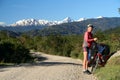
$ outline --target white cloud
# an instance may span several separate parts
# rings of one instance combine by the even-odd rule
[[[7,24],[4,22],[0,22],[0,26],[5,26]]]

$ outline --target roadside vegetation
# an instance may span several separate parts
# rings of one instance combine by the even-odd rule
[[[82,51],[83,35],[59,35],[61,34],[55,35],[54,34],[47,36],[36,36],[32,37],[25,34],[23,34],[18,37],[11,36],[6,33],[3,31],[1,31],[0,34],[0,48],[2,52],[0,54],[2,57],[0,58],[0,62],[12,62],[16,61],[17,57],[21,57],[25,59],[20,59],[22,61],[17,61],[20,62],[26,62],[23,60],[27,60],[26,56],[28,56],[29,52],[29,50],[31,50],[43,52],[49,54],[64,56],[76,58],[82,59]],[[94,33],[94,36],[98,37],[99,40],[98,41],[99,43],[103,43],[109,45],[110,47],[111,52],[115,51],[120,48],[120,34],[118,33],[120,29],[119,27],[116,29],[110,30],[103,32],[99,30]],[[5,59],[1,58],[4,57],[1,55],[5,54]],[[13,59],[16,58],[15,60],[10,60],[8,59]],[[12,55],[13,53],[14,55],[14,56]],[[24,57],[25,55],[25,58]],[[9,58],[6,58],[7,57]]]
[[[105,67],[104,67],[97,69],[96,74],[95,74],[98,78],[100,80],[119,80],[120,78],[120,56],[114,58],[109,61],[108,62]]]
[[[31,50],[43,52],[49,54],[63,56],[75,58],[82,59],[83,57],[82,42],[83,44],[83,34],[79,35],[59,35],[61,34],[56,35],[52,34],[48,36],[32,36],[32,37],[25,34],[23,34],[19,36],[15,37],[16,36],[11,36],[11,35],[4,31],[0,31],[0,63],[23,63],[33,61],[34,58],[31,55],[29,51]],[[108,30],[103,32],[101,31],[100,30],[95,32],[94,35],[96,38],[97,36],[99,40],[98,41],[99,43],[103,43],[109,45],[110,47],[110,51],[113,52],[119,50],[120,50],[120,36],[119,31],[120,33],[120,27],[116,27],[118,28]],[[97,70],[96,74],[100,80],[116,80],[120,79],[120,73],[119,75],[120,69],[120,56],[116,58],[109,61],[106,66]],[[102,78],[104,77],[105,79]]]

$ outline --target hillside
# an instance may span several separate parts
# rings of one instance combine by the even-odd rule
[[[94,31],[100,30],[104,31],[110,29],[112,29],[116,27],[120,26],[120,18],[102,18],[98,19],[90,19],[78,22],[65,23],[60,25],[55,25],[46,27],[41,29],[42,30],[37,31],[35,30],[29,31],[26,33],[32,35],[34,33],[38,35],[40,35],[45,36],[43,35],[58,34],[66,35],[71,34],[84,34],[82,33],[86,30],[86,26],[90,23],[93,24],[95,28],[94,27]]]
[[[82,34],[85,30],[87,25],[89,24],[93,24],[95,28],[94,27],[94,31],[98,30],[102,30],[102,31],[114,28],[120,26],[120,18],[118,17],[114,17],[106,18],[108,17],[105,17],[101,18],[93,18],[80,21],[73,21],[60,24],[50,25],[52,26],[44,25],[45,26],[41,25],[34,25],[20,26],[21,25],[15,26],[8,26],[4,27],[0,26],[0,30],[6,30],[16,32],[18,32],[16,33],[20,32],[34,36],[39,35],[41,36],[53,34],[60,34],[64,35],[73,34]],[[32,24],[31,22],[30,24]]]
[[[105,33],[109,33],[107,34],[111,33],[114,33],[119,34],[120,32],[120,26],[117,27],[113,28],[112,28],[105,31]]]

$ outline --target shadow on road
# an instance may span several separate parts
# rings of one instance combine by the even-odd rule
[[[73,65],[82,66],[82,64],[73,63],[69,62],[39,62],[41,63],[36,63],[31,66],[51,66],[64,65]]]
[[[15,67],[24,66],[36,64],[36,61],[40,61],[39,62],[49,59],[46,57],[44,57],[39,54],[40,55],[34,54],[32,54],[34,58],[34,61],[26,63],[19,63],[21,64],[13,63],[0,63],[0,71],[1,73],[1,69],[6,68],[10,68]]]
[[[34,55],[35,59],[35,61],[30,63],[26,63],[16,64],[7,65],[5,64],[1,65],[0,63],[0,72],[4,72],[5,70],[2,69],[8,68],[21,67],[28,67],[41,66],[54,66],[65,65],[69,65],[82,66],[82,64],[75,63],[67,61],[65,62],[66,61],[61,62],[63,61],[59,62],[61,61],[50,61],[52,60],[49,61],[47,57],[41,56],[40,54],[38,55]]]
[[[41,56],[41,54],[32,53],[32,57],[33,56],[35,61],[43,61],[49,59],[46,57]]]

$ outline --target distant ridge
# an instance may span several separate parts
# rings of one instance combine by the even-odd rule
[[[86,30],[86,26],[89,24],[93,24],[95,28],[93,29],[96,30],[102,30],[102,31],[114,28],[120,26],[120,17],[103,17],[99,16],[101,17],[87,19],[83,18],[80,19],[82,20],[77,20],[75,21],[68,17],[61,21],[62,22],[58,21],[60,23],[56,24],[54,23],[54,26],[52,22],[48,24],[47,21],[45,25],[44,23],[44,26],[42,22],[40,26],[40,24],[39,25],[37,24],[41,22],[38,22],[38,20],[32,19],[22,20],[15,23],[25,23],[21,25],[16,24],[18,25],[11,26],[13,25],[9,26],[0,26],[0,30],[6,30],[16,32],[23,32],[21,33],[26,32],[28,34],[34,35],[33,34],[37,35],[41,35],[45,36],[43,35],[58,34],[66,35],[71,34],[84,34],[82,33]],[[52,21],[54,22],[56,21]],[[52,25],[49,25],[50,24]]]

